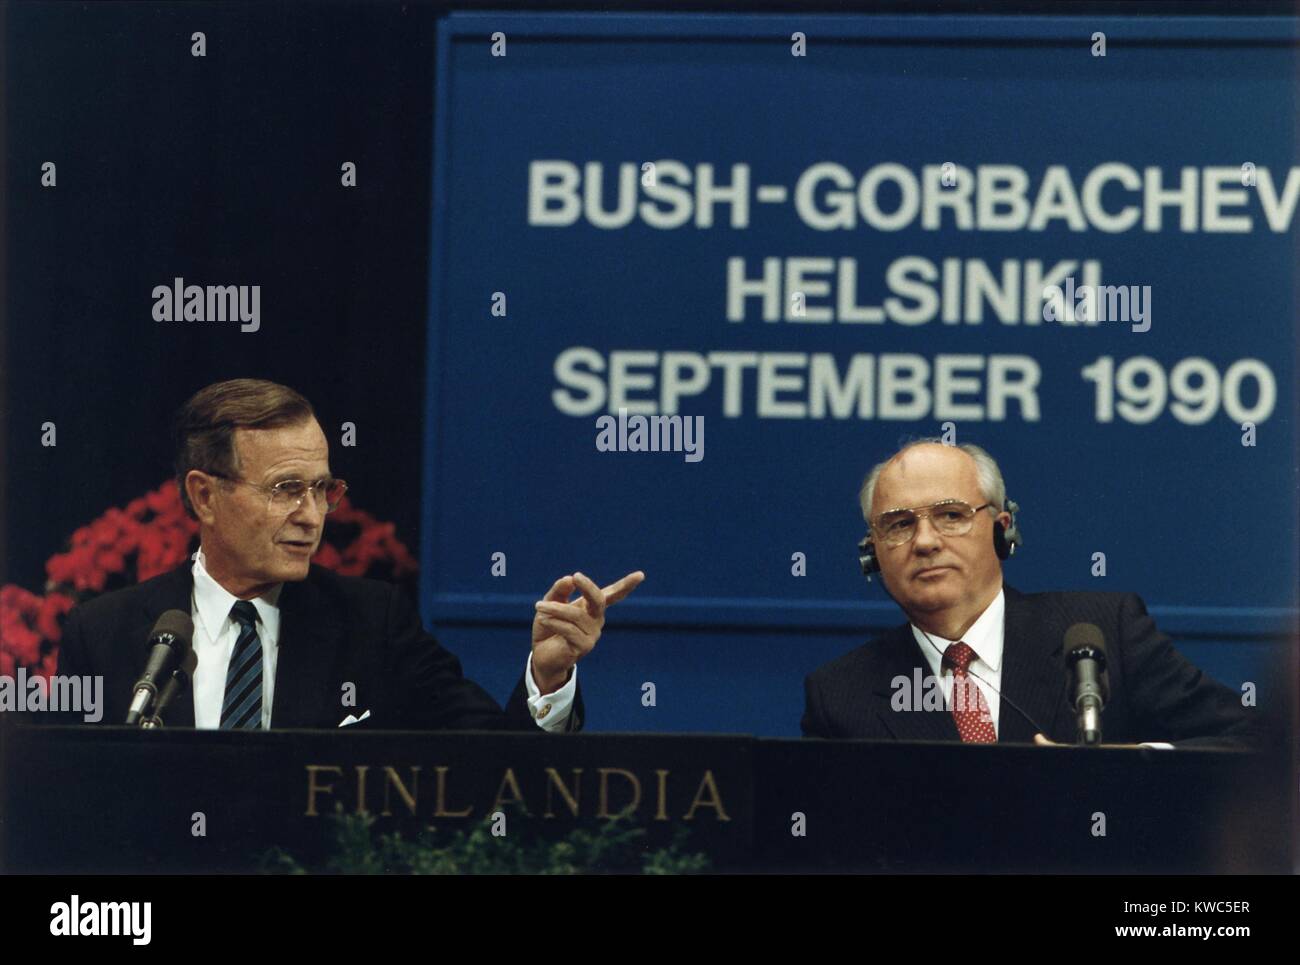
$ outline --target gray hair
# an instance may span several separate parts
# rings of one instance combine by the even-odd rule
[[[973,444],[966,443],[953,446],[969,455],[975,462],[978,482],[983,498],[994,505],[995,512],[1002,512],[1006,497],[1006,489],[1001,471],[995,459],[985,449]],[[866,477],[859,493],[860,506],[865,520],[870,523],[870,513],[876,486],[881,473],[888,464],[908,449],[924,444],[952,445],[935,436],[911,441],[905,444],[890,457],[873,467]]]

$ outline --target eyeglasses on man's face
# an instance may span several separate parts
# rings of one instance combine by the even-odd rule
[[[348,488],[347,483],[340,479],[324,478],[311,482],[295,479],[283,480],[272,486],[261,485],[215,473],[210,474],[230,482],[245,485],[260,491],[268,497],[268,512],[278,515],[289,515],[297,511],[310,493],[316,507],[326,513],[332,512],[338,507]]]
[[[972,529],[976,513],[986,508],[993,508],[992,502],[973,507],[961,500],[952,499],[941,501],[929,507],[891,510],[880,514],[872,521],[872,527],[877,539],[892,547],[910,542],[917,534],[920,518],[929,518],[938,532],[946,536],[960,536],[969,533]]]

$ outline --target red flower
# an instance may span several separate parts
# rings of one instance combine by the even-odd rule
[[[79,546],[67,553],[53,557],[46,563],[46,571],[50,582],[54,584],[70,584],[77,590],[91,589],[97,591],[102,591],[107,574],[95,564],[95,552],[92,546]]]
[[[7,627],[3,644],[4,649],[11,654],[18,665],[25,666],[37,663],[41,657],[41,638],[35,631],[21,623]]]
[[[40,612],[37,617],[36,626],[45,640],[55,643],[61,641],[62,619],[72,608],[75,604],[74,600],[61,594],[52,594],[45,597],[41,602]]]
[[[114,521],[113,514],[117,511],[111,510],[107,514],[94,522],[90,526],[92,539],[95,545],[103,547],[110,547],[116,544],[120,533],[120,526]]]
[[[58,659],[58,652],[57,649],[48,654],[36,670],[38,676],[46,679],[47,687],[49,678],[53,676],[57,671]]]
[[[107,574],[114,574],[122,572],[126,565],[123,554],[112,549],[105,549],[96,552],[94,557],[96,566]]]
[[[180,504],[179,491],[174,480],[168,480],[157,490],[145,495],[146,505],[155,513],[162,514],[172,507]]]
[[[313,559],[313,562],[328,569],[338,569],[342,561],[339,551],[336,547],[322,539]]]

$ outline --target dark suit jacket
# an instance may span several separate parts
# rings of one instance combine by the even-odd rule
[[[1169,638],[1158,630],[1139,596],[1131,593],[1065,592],[1023,594],[1005,585],[1005,628],[998,732],[999,742],[1031,742],[1039,727],[1053,742],[1076,743],[1076,725],[1063,649],[1064,631],[1077,621],[1097,624],[1105,638],[1110,696],[1102,715],[1105,743],[1167,742],[1191,746],[1252,747],[1260,740],[1260,731],[1237,693],[1210,679],[1174,649]],[[923,677],[931,673],[908,623],[815,670],[805,681],[806,707],[802,722],[804,736],[898,740],[960,740],[951,712],[893,710],[891,682],[899,675],[911,679],[918,666]],[[1012,702],[1038,724],[1037,728],[1012,706]]]
[[[527,710],[527,693],[522,674],[504,712],[482,688],[463,676],[459,661],[424,630],[412,601],[395,586],[379,581],[342,576],[313,564],[305,581],[284,583],[278,602],[281,618],[272,718],[272,728],[336,728],[347,715],[370,711],[370,719],[348,726],[390,729],[487,729],[540,730]],[[103,595],[71,610],[65,622],[57,672],[74,675],[101,674],[105,677],[103,723],[123,724],[135,685],[147,658],[147,638],[157,618],[169,608],[191,613],[192,563],[188,561],[180,567],[136,586]],[[165,727],[194,727],[193,687],[187,687],[163,713]],[[581,694],[576,695],[567,730],[582,727]],[[356,685],[356,707],[346,707],[341,703],[345,681]],[[80,715],[66,722],[81,723]]]

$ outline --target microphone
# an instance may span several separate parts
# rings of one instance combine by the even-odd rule
[[[149,638],[150,654],[143,674],[135,686],[133,698],[125,722],[129,726],[136,726],[147,713],[158,694],[157,682],[163,680],[191,648],[193,625],[190,615],[180,610],[167,610],[157,619]]]
[[[1098,627],[1091,623],[1075,623],[1067,629],[1064,641],[1066,660],[1071,672],[1079,741],[1085,745],[1099,745],[1102,741],[1101,715],[1109,695],[1104,636]]]
[[[147,729],[161,728],[163,724],[161,713],[172,700],[180,689],[188,685],[197,666],[197,655],[191,648],[186,653],[179,667],[171,675],[161,693],[151,716],[142,720],[140,726]]]

